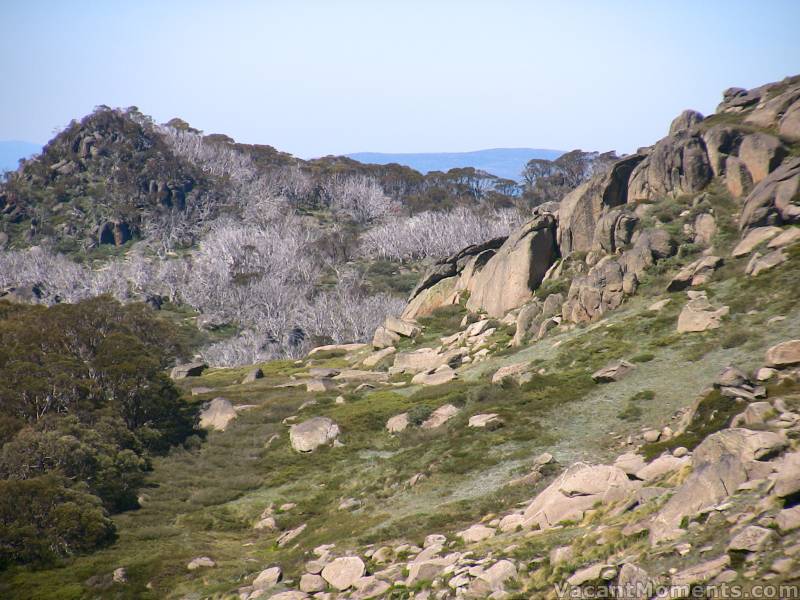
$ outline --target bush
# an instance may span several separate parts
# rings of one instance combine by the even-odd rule
[[[409,422],[417,426],[421,425],[425,421],[429,418],[433,411],[430,407],[422,405],[413,407],[408,413]]]

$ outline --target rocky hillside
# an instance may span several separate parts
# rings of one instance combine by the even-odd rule
[[[471,246],[435,263],[423,274],[399,317],[388,316],[369,342],[316,347],[303,358],[225,369],[195,363],[177,366],[171,374],[205,434],[155,459],[137,500],[140,507],[113,517],[119,539],[104,549],[35,570],[20,566],[0,572],[0,594],[15,598],[152,598],[395,599],[613,597],[794,597],[800,587],[800,76],[752,90],[728,89],[714,116],[685,111],[674,120],[666,137],[589,180],[559,201],[545,204],[510,235]]]

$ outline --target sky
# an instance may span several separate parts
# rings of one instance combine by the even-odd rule
[[[752,87],[800,72],[800,0],[645,1],[398,0],[170,1],[71,1],[0,0],[0,138],[44,143],[71,120],[89,113],[96,105],[135,106],[162,123],[177,115],[207,133],[226,133],[240,142],[269,144],[302,157],[358,152],[433,152],[505,147],[633,151],[664,136],[673,117],[686,107],[712,113],[727,86]]]

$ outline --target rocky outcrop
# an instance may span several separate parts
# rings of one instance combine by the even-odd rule
[[[729,307],[714,308],[704,294],[689,300],[684,307],[678,317],[677,330],[678,333],[700,332],[720,327],[722,318],[729,314]]]
[[[744,230],[767,225],[778,225],[792,223],[800,221],[800,158],[788,158],[778,168],[756,185],[747,197],[740,218],[740,228]]]
[[[200,427],[207,429],[214,429],[220,431],[224,431],[230,422],[235,418],[237,414],[235,409],[229,400],[220,397],[212,400],[209,404],[200,414]]]
[[[576,251],[587,251],[592,248],[595,240],[595,230],[598,222],[605,209],[623,205],[627,202],[629,177],[637,166],[646,157],[638,154],[623,159],[615,163],[607,174],[597,175],[568,194],[562,199],[558,212],[558,242],[561,254],[565,256]]]
[[[541,282],[546,272],[557,256],[555,225],[554,216],[546,213],[535,218],[514,232],[489,260],[481,270],[473,275],[471,279],[465,286],[471,293],[466,306],[471,311],[484,310],[491,316],[500,317],[510,310],[521,306],[531,298],[534,291]]]
[[[176,366],[172,370],[170,376],[174,380],[184,379],[188,377],[195,377],[199,376],[208,368],[207,364],[200,362],[194,362]]]

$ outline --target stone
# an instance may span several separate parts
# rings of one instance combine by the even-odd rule
[[[800,242],[800,227],[791,227],[784,230],[778,235],[773,238],[768,242],[767,247],[771,249],[782,248],[790,246],[796,243]]]
[[[795,142],[800,141],[800,100],[798,100],[787,109],[780,121],[779,128],[779,134],[784,138],[791,140]]]
[[[373,348],[378,349],[392,347],[399,342],[400,338],[399,334],[390,331],[383,326],[376,327],[371,344]]]
[[[674,457],[681,458],[687,456],[688,456],[689,452],[688,449],[682,446],[680,446],[673,449],[672,453]]]
[[[264,376],[263,370],[259,368],[255,368],[250,370],[242,381],[242,384],[246,384],[254,382],[259,379],[263,378]]]
[[[749,403],[742,414],[742,418],[745,424],[749,426],[758,425],[763,425],[775,412],[771,404],[765,401],[758,401]]]
[[[401,319],[390,315],[385,318],[384,327],[389,331],[397,334],[402,337],[410,338],[415,337],[421,333],[421,327],[416,323],[410,320]]]
[[[115,583],[123,584],[127,583],[128,579],[127,574],[127,570],[123,567],[119,567],[113,571],[112,576],[112,581]]]
[[[254,525],[254,529],[260,530],[264,530],[273,531],[277,529],[277,524],[275,518],[271,516],[262,516],[257,523]]]
[[[574,549],[570,546],[563,546],[552,549],[549,555],[549,560],[551,567],[570,561],[574,555]]]
[[[757,184],[778,167],[787,153],[779,139],[774,136],[758,132],[744,136],[739,147],[738,157],[745,165],[752,177],[753,182]]]
[[[214,388],[204,387],[200,386],[202,387],[195,387],[191,388],[191,395],[194,396],[201,395],[213,392],[216,390]]]
[[[450,366],[445,364],[432,371],[426,371],[415,374],[410,383],[417,385],[433,386],[445,384],[457,378],[457,374]]]
[[[279,547],[283,547],[296,538],[306,529],[307,525],[306,524],[302,524],[294,528],[285,532],[277,538],[277,543]]]
[[[713,215],[708,213],[702,213],[695,218],[694,225],[694,243],[704,246],[711,246],[712,242],[717,230],[716,221]]]
[[[745,273],[750,276],[757,276],[762,272],[773,268],[787,261],[789,257],[779,249],[762,256],[759,252],[754,253],[745,269]]]
[[[327,378],[322,378],[320,379],[311,379],[306,382],[306,391],[311,392],[324,392],[329,391],[335,389],[336,385],[331,379]]]
[[[506,241],[486,263],[482,269],[473,275],[467,285],[470,295],[465,307],[469,310],[475,312],[483,309],[491,317],[502,317],[510,310],[521,307],[532,298],[533,292],[543,279],[546,272],[557,256],[555,220],[551,214],[544,214],[536,217],[512,233]]]
[[[655,144],[646,158],[638,164],[631,174],[628,184],[628,203],[654,201],[665,196],[681,194],[694,194],[705,188],[714,175],[705,148],[705,143],[699,134],[686,131],[680,134],[664,138]]]
[[[671,302],[671,298],[666,298],[655,302],[649,306],[647,310],[651,312],[660,312],[664,308]]]
[[[394,416],[387,420],[386,429],[391,433],[399,433],[403,431],[408,427],[409,423],[409,418],[408,413],[403,413]]]
[[[669,131],[669,135],[674,135],[680,132],[690,129],[705,119],[702,114],[694,110],[685,110],[672,121]]]
[[[455,563],[458,557],[449,554],[446,558],[436,558],[425,561],[410,563],[408,565],[408,576],[406,579],[406,586],[411,586],[420,581],[431,581],[440,575],[446,568]]]
[[[442,546],[446,543],[447,539],[445,535],[439,534],[431,534],[426,536],[423,544],[423,548],[427,548],[436,545]]]
[[[309,598],[307,594],[301,591],[296,591],[292,590],[292,591],[283,592],[270,596],[268,600],[305,600]]]
[[[777,497],[782,498],[793,496],[800,491],[800,452],[789,452],[774,463],[775,471],[773,492]]]
[[[214,560],[206,556],[193,558],[187,565],[187,568],[189,571],[204,567],[208,568],[217,566]]]
[[[672,455],[663,455],[650,463],[641,469],[636,474],[636,478],[646,481],[652,481],[663,477],[679,470],[690,463],[690,459],[686,458],[678,458]]]
[[[800,157],[785,159],[779,168],[771,173],[762,181],[756,185],[746,198],[739,220],[741,230],[746,231],[755,227],[781,225],[800,221],[800,205],[797,201],[797,196],[800,189]]]
[[[212,400],[200,413],[200,419],[199,424],[201,428],[208,429],[212,429],[220,431],[224,431],[230,422],[236,417],[237,413],[230,401],[221,397]]]
[[[381,597],[392,587],[389,583],[373,576],[365,576],[357,580],[353,586],[355,590],[351,595],[352,600],[366,600]]]
[[[261,571],[252,584],[257,589],[267,589],[277,584],[282,579],[282,569],[278,566],[274,566]]]
[[[333,421],[326,417],[315,417],[296,425],[293,425],[290,429],[290,441],[293,449],[299,452],[310,452],[322,445],[328,444],[337,438],[340,432],[338,425]]]
[[[316,347],[309,351],[308,356],[311,357],[319,353],[335,353],[339,352],[344,353],[352,353],[367,348],[367,343],[347,343],[345,344],[333,344]]]
[[[459,409],[451,404],[446,404],[433,411],[429,418],[421,424],[421,429],[434,429],[443,425],[458,413]]]
[[[389,346],[371,354],[362,361],[362,364],[367,367],[373,367],[386,358],[395,354],[396,350],[394,346],[389,345]]]
[[[772,367],[783,368],[800,363],[800,339],[783,342],[771,347],[766,354],[766,364]]]
[[[344,369],[337,375],[333,377],[333,381],[343,381],[349,383],[378,383],[388,381],[389,375],[385,372],[377,372],[354,369]]]
[[[493,384],[501,383],[506,377],[510,377],[519,381],[522,377],[530,372],[532,366],[527,362],[522,362],[504,366],[498,369],[493,375],[491,380]]]
[[[761,367],[756,371],[755,376],[756,380],[761,382],[766,381],[770,379],[776,375],[777,370],[769,367]]]
[[[514,531],[525,526],[525,518],[523,514],[516,513],[504,516],[499,522],[498,527],[501,532],[506,533]]]
[[[740,387],[749,383],[749,379],[743,371],[733,366],[728,366],[723,369],[716,378],[714,383],[715,387]]]
[[[731,564],[731,558],[726,554],[719,557],[693,566],[673,575],[671,582],[673,586],[687,586],[705,583],[717,576]]]
[[[566,580],[568,584],[573,587],[579,587],[589,583],[592,583],[601,581],[601,576],[604,570],[610,566],[605,563],[596,563],[578,570]]]
[[[475,543],[489,538],[495,536],[495,529],[486,526],[481,524],[475,524],[465,530],[458,532],[457,536],[461,538],[465,543]]]
[[[306,593],[312,593],[324,591],[327,586],[325,579],[318,574],[306,573],[301,576],[299,583],[299,590]]]
[[[793,507],[781,510],[775,517],[775,523],[782,534],[800,528],[800,505],[798,505]]]
[[[677,327],[677,333],[699,332],[719,328],[723,317],[729,313],[729,307],[725,306],[715,310],[705,296],[702,296],[691,300],[684,306],[678,318]]]
[[[734,198],[740,198],[748,193],[752,188],[753,184],[752,177],[750,173],[742,160],[734,156],[728,156],[725,162],[725,184],[727,189]]]
[[[628,475],[631,476],[635,476],[637,472],[644,468],[647,464],[641,455],[634,453],[626,453],[619,456],[615,461],[614,466],[620,469]]]
[[[692,286],[702,285],[708,282],[713,274],[723,263],[723,259],[717,256],[709,255],[701,258],[691,263],[679,271],[670,282],[667,287],[668,292],[680,291]]]
[[[173,380],[177,380],[184,379],[188,377],[196,377],[201,375],[208,367],[208,365],[202,362],[193,362],[190,363],[179,365],[173,368],[170,375]]]
[[[751,253],[756,247],[780,234],[782,231],[779,227],[769,226],[759,227],[749,230],[743,238],[734,248],[730,254],[734,257],[739,257]]]
[[[325,566],[321,574],[324,580],[337,590],[343,591],[353,586],[356,581],[365,575],[365,566],[362,560],[358,557],[352,556],[336,558]]]
[[[487,427],[492,428],[502,423],[497,414],[495,413],[487,413],[481,414],[474,415],[469,419],[468,426],[474,428],[485,428]]]
[[[517,578],[517,570],[514,564],[508,560],[504,559],[498,561],[479,575],[471,583],[465,596],[469,598],[481,598],[490,597],[491,592],[498,592],[503,590],[507,581]]]
[[[598,504],[606,504],[625,498],[635,487],[624,471],[616,467],[604,465],[588,465],[584,463],[575,463],[558,477],[529,504],[524,513],[526,527],[536,525],[541,529],[549,529],[564,521],[580,521],[586,511]]]
[[[728,545],[728,551],[757,552],[761,550],[771,541],[775,534],[772,530],[753,525],[750,525],[735,536]]]
[[[629,374],[636,366],[628,361],[620,360],[609,364],[592,374],[592,379],[598,383],[603,383],[619,381]]]

